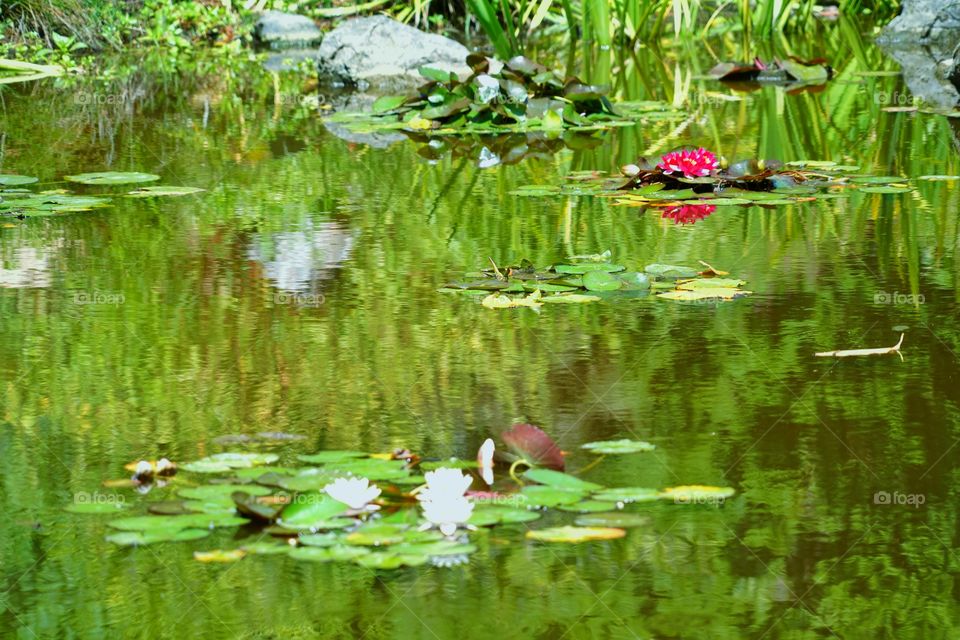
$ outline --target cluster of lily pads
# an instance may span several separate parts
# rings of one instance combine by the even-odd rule
[[[724,206],[775,206],[846,197],[855,192],[878,194],[901,194],[913,191],[908,179],[898,176],[876,176],[859,173],[860,167],[827,161],[794,161],[788,162],[747,160],[729,164],[703,148],[691,151],[675,152],[656,158],[646,158],[621,169],[622,176],[612,176],[596,171],[579,172],[569,176],[563,185],[524,185],[510,194],[522,196],[581,195],[613,198],[617,205],[651,208],[679,224],[696,222]],[[918,180],[949,180],[953,176],[923,176]]]
[[[426,81],[412,96],[383,96],[373,104],[372,113],[340,113],[329,117],[328,121],[342,123],[355,131],[368,132],[394,129],[427,133],[431,135],[528,131],[593,130],[633,124],[640,119],[650,120],[683,117],[684,113],[660,102],[621,102],[614,105],[606,96],[608,87],[586,84],[575,77],[564,79],[545,67],[523,56],[512,58],[494,71],[490,60],[480,54],[471,54],[466,60],[473,73],[462,82],[455,73],[426,67],[418,69]]]
[[[546,542],[580,542],[624,537],[628,527],[644,525],[649,520],[626,506],[632,503],[666,501],[682,504],[718,504],[735,493],[732,488],[695,485],[656,489],[644,487],[606,487],[565,472],[565,455],[548,435],[536,426],[518,423],[501,436],[509,451],[497,451],[491,438],[482,445],[475,460],[423,460],[406,450],[379,455],[360,451],[325,451],[296,457],[305,466],[281,465],[276,453],[224,452],[178,466],[166,461],[140,461],[127,466],[135,471],[131,480],[106,482],[107,486],[149,487],[154,492],[167,492],[166,499],[141,505],[147,512],[109,520],[107,540],[123,547],[206,539],[216,529],[237,529],[234,548],[196,551],[193,556],[201,562],[229,562],[251,555],[281,554],[307,561],[347,561],[371,568],[389,569],[427,564],[446,566],[463,563],[477,549],[470,539],[482,528],[523,524],[528,539]],[[642,454],[656,448],[648,442],[626,439],[587,443],[581,449],[596,455]],[[131,502],[122,500],[69,505],[68,512],[91,514],[113,514],[133,508]],[[552,509],[569,514],[573,524],[537,528],[531,524]],[[495,485],[494,467],[510,462],[509,472]]]
[[[569,256],[564,263],[537,268],[528,260],[523,260],[518,264],[502,267],[493,264],[491,268],[467,274],[465,280],[446,284],[439,292],[483,296],[482,306],[494,309],[525,307],[539,310],[543,304],[564,304],[597,302],[612,294],[639,297],[654,292],[658,298],[687,302],[732,300],[753,293],[742,288],[746,281],[738,278],[730,278],[728,272],[716,270],[708,264],[701,262],[704,268],[700,270],[685,266],[658,264],[647,265],[642,271],[628,270],[624,265],[611,263],[612,254],[609,250],[600,254]]]
[[[39,182],[37,177],[12,174],[0,174],[0,216],[10,216],[18,218],[48,216],[93,210],[110,206],[113,194],[80,195],[63,188],[38,191],[33,191],[25,187]],[[104,187],[121,186],[154,182],[160,179],[158,175],[139,172],[111,172],[81,173],[65,176],[64,181],[78,184]],[[148,198],[190,195],[204,190],[199,188],[182,186],[154,186],[140,187],[126,193],[123,197],[136,198]]]

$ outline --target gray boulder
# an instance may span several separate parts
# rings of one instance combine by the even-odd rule
[[[322,74],[337,82],[367,88],[392,91],[416,86],[424,81],[417,72],[419,67],[428,66],[457,73],[463,78],[471,74],[464,60],[470,52],[462,44],[439,35],[425,33],[383,15],[348,20],[325,36],[319,50],[319,69]]]
[[[949,40],[955,45],[960,39],[960,0],[903,0],[900,14],[885,27],[881,38],[890,41],[936,41]]]
[[[309,45],[318,42],[322,37],[322,32],[310,18],[304,16],[276,11],[267,11],[260,16],[254,27],[254,36],[260,43],[268,45],[274,48],[280,48]]]

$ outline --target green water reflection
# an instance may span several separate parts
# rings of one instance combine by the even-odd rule
[[[958,174],[956,129],[942,116],[885,112],[877,94],[903,90],[900,78],[856,74],[892,67],[874,47],[849,34],[829,42],[839,74],[823,91],[789,94],[771,86],[732,103],[710,97],[724,88],[698,78],[714,62],[704,50],[640,53],[616,82],[627,97],[674,100],[677,73],[689,78],[689,118],[604,134],[596,147],[480,170],[471,154],[426,161],[410,141],[378,149],[337,139],[304,109],[272,102],[272,78],[225,72],[205,80],[142,72],[128,81],[144,98],[102,111],[74,100],[78,87],[37,86],[6,93],[2,117],[4,171],[38,175],[44,183],[79,171],[142,170],[208,190],[199,197],[119,202],[113,209],[52,219],[12,220],[0,232],[0,384],[3,389],[0,486],[5,517],[0,525],[0,629],[8,637],[441,638],[956,638],[960,632],[957,601],[958,407],[957,224],[960,184],[919,182],[911,195],[864,194],[773,209],[727,207],[689,227],[601,199],[511,197],[518,185],[557,182],[574,169],[603,169],[684,144],[703,144],[730,158],[832,159],[878,174]],[[739,494],[722,507],[643,506],[653,522],[618,541],[569,547],[526,543],[522,527],[475,534],[480,550],[465,566],[379,573],[349,565],[299,564],[287,558],[260,557],[225,566],[202,565],[190,555],[248,533],[218,533],[204,541],[128,550],[106,544],[103,520],[61,512],[78,492],[91,492],[132,459],[166,457],[183,462],[221,449],[210,441],[224,434],[285,430],[308,438],[279,450],[286,455],[326,448],[411,449],[429,457],[470,456],[482,440],[519,419],[541,424],[569,451],[596,438],[635,437],[657,443],[657,454],[608,458],[585,477],[611,485],[665,486],[691,482],[735,486]],[[705,260],[748,280],[755,296],[717,307],[672,305],[648,298],[497,313],[435,289],[494,258],[500,264],[525,257],[538,264],[609,248],[628,267]],[[908,325],[904,355],[842,362],[812,358],[817,350],[894,344],[896,325]],[[876,504],[875,493],[923,496],[923,506]],[[922,296],[922,304],[885,304],[883,293]],[[572,453],[572,470],[592,461],[588,454]]]

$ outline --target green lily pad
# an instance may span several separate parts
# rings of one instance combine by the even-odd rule
[[[161,529],[149,531],[123,531],[106,536],[106,541],[123,546],[139,546],[164,542],[178,542],[195,540],[210,536],[210,530],[194,529],[184,529],[174,528],[172,529]]]
[[[625,266],[606,263],[579,263],[567,265],[564,264],[556,265],[553,268],[556,273],[580,275],[597,271],[611,273],[625,271]]]
[[[277,522],[283,527],[301,530],[317,530],[330,527],[325,526],[328,522],[350,510],[348,506],[332,498],[324,493],[311,492],[298,494],[292,503],[284,507]]]
[[[213,499],[211,500],[187,500],[182,503],[184,510],[189,513],[221,514],[231,515],[235,513],[237,509],[234,503],[231,500]],[[171,512],[169,515],[178,515]]]
[[[179,467],[183,470],[200,473],[220,473],[238,469],[266,465],[276,462],[280,457],[274,454],[226,452],[212,455],[197,461],[185,463]]]
[[[189,515],[165,516],[161,515],[137,516],[110,521],[106,524],[113,528],[125,531],[137,531],[146,532],[177,529],[207,529],[217,527],[232,527],[247,524],[248,520],[227,514],[191,514]]]
[[[541,302],[553,304],[575,304],[595,302],[600,301],[600,297],[596,296],[577,294],[562,294],[560,295],[552,295],[541,298]]]
[[[67,506],[64,510],[71,513],[80,514],[114,514],[127,508],[127,503],[120,501],[105,501],[101,502],[77,502]]]
[[[879,194],[897,194],[910,192],[912,190],[908,187],[888,186],[868,186],[860,189],[861,192]]]
[[[529,522],[541,518],[541,513],[523,508],[512,507],[504,505],[476,505],[472,513],[468,524],[475,526],[484,526],[520,523]]]
[[[651,502],[660,499],[660,492],[656,489],[637,487],[623,487],[607,489],[597,492],[593,496],[594,500],[618,503]]]
[[[599,441],[587,443],[580,447],[597,454],[624,454],[653,451],[656,447],[652,444],[647,442],[627,439],[619,439],[621,440]]]
[[[715,289],[718,288],[736,288],[746,284],[745,280],[726,278],[699,278],[678,284],[677,288],[685,290]]]
[[[645,267],[644,272],[658,278],[673,280],[684,278],[692,278],[698,275],[697,270],[688,267],[662,264],[652,264]]]
[[[584,513],[605,512],[615,510],[617,506],[616,502],[593,500],[584,500],[579,502],[567,505],[560,505],[558,509],[565,512]]]
[[[294,548],[289,544],[283,542],[269,541],[260,541],[242,545],[240,548],[248,554],[259,555],[271,555],[286,554]]]
[[[127,194],[126,197],[135,198],[164,197],[173,197],[190,195],[205,191],[205,189],[195,187],[183,186],[149,186],[140,188]]]
[[[116,185],[155,181],[160,179],[160,176],[153,174],[137,172],[95,172],[74,175],[70,175],[63,177],[67,181],[90,185]]]
[[[603,488],[602,486],[591,482],[585,481],[575,476],[558,471],[542,468],[533,468],[526,471],[523,476],[524,479],[539,483],[543,485],[560,489],[587,492],[598,490]]]
[[[359,529],[348,534],[345,539],[346,543],[351,545],[372,546],[382,546],[396,544],[405,542],[409,543],[430,541],[443,538],[441,534],[435,531],[421,531],[408,525],[384,523],[368,523]]]
[[[689,485],[667,488],[657,494],[659,498],[673,501],[679,504],[714,504],[721,503],[728,498],[735,495],[735,489],[728,487],[722,487],[699,485]]]
[[[365,477],[371,481],[381,481],[392,480],[409,476],[410,472],[406,467],[406,462],[402,460],[388,460],[377,458],[361,458],[341,461],[324,465],[320,470],[338,475],[350,474],[361,477]]]
[[[342,541],[342,536],[334,533],[324,533],[322,534],[308,534],[299,536],[298,541],[302,545],[318,547],[327,547],[337,544]]]
[[[531,505],[545,507],[554,507],[564,504],[572,504],[580,501],[587,492],[567,489],[562,489],[540,485],[531,485],[523,487],[520,494],[525,497]]]
[[[395,569],[403,567],[413,567],[420,566],[428,562],[429,558],[425,556],[417,555],[398,555],[386,552],[368,553],[353,560],[358,564],[366,568],[379,569]]]
[[[29,176],[10,174],[0,174],[0,185],[5,186],[16,186],[37,183],[38,178]]]
[[[370,456],[367,452],[344,450],[342,451],[323,451],[313,454],[296,456],[299,460],[310,463],[321,464],[334,463],[347,461],[359,458],[366,458]]]
[[[651,518],[639,514],[616,511],[617,512],[597,513],[579,516],[575,519],[574,523],[579,526],[596,527],[612,527],[625,528],[650,525]]]
[[[591,271],[583,274],[583,286],[590,291],[612,291],[620,289],[623,285],[622,281],[617,278],[609,272],[601,271]]]
[[[624,537],[626,533],[625,529],[602,527],[589,527],[563,526],[539,530],[532,530],[525,533],[528,539],[547,542],[580,543],[580,542],[610,540]]]
[[[657,294],[657,297],[670,300],[692,302],[710,300],[720,301],[733,299],[746,296],[753,292],[732,288],[702,288],[694,290],[686,290],[678,289]]]

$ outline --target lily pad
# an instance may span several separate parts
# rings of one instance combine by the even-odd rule
[[[619,439],[621,440],[599,441],[584,444],[580,447],[597,454],[624,454],[653,451],[656,447],[652,444],[647,442],[627,439]]]
[[[348,506],[332,498],[324,493],[303,493],[297,495],[292,503],[286,506],[281,513],[277,523],[284,527],[294,529],[316,530],[329,527],[325,526],[328,522],[350,510]]]
[[[598,271],[600,272],[613,273],[625,270],[625,266],[608,263],[593,263],[586,262],[566,265],[565,264],[555,265],[553,268],[556,273],[567,274],[575,274],[580,275]]]
[[[117,185],[156,181],[160,179],[159,175],[137,172],[96,172],[65,176],[64,180],[90,185]]]
[[[603,271],[591,271],[583,274],[583,286],[590,291],[613,291],[622,288],[623,282],[610,273]]]
[[[751,294],[753,292],[732,288],[702,288],[694,290],[686,290],[678,289],[657,294],[657,298],[680,301],[691,302],[710,300],[730,300]]]
[[[695,278],[698,274],[697,270],[692,268],[681,266],[661,264],[652,264],[647,266],[643,269],[646,273],[661,279],[669,279],[674,280],[684,278]]]
[[[185,186],[149,186],[140,188],[127,194],[126,197],[137,198],[162,197],[173,197],[190,195],[205,191],[201,188]]]
[[[602,486],[591,482],[585,481],[575,476],[549,469],[539,468],[534,468],[526,471],[523,476],[524,479],[539,483],[546,486],[560,489],[586,492],[598,490],[603,488]]]
[[[367,452],[344,450],[340,451],[332,450],[330,451],[323,451],[313,454],[296,456],[299,460],[310,463],[321,464],[334,463],[347,461],[359,458],[366,458],[370,456]]]
[[[616,511],[617,512],[597,513],[579,516],[574,520],[575,524],[579,526],[598,527],[612,527],[625,528],[650,525],[651,518],[639,514]]]
[[[580,542],[610,540],[624,537],[626,533],[625,529],[605,527],[591,527],[563,526],[539,530],[532,530],[525,533],[528,539],[547,542],[580,543]]]
[[[861,188],[860,191],[865,193],[884,194],[895,194],[906,193],[912,190],[908,187],[891,186],[870,186]]]
[[[29,176],[10,174],[0,174],[0,185],[5,186],[16,186],[37,183],[38,178]]]
[[[574,490],[557,488],[540,485],[532,485],[523,487],[521,493],[528,501],[530,505],[545,507],[554,507],[564,504],[572,504],[580,501],[584,496],[586,492]]]
[[[542,515],[535,511],[523,508],[512,507],[504,505],[477,505],[472,512],[469,523],[474,526],[487,526],[503,524],[510,524],[527,522],[539,519]]]
[[[178,495],[184,498],[196,500],[219,500],[227,502],[232,502],[231,495],[235,492],[244,492],[254,496],[261,496],[270,494],[271,490],[269,488],[257,485],[212,484],[195,487],[189,487],[178,490]]]
[[[280,457],[274,454],[226,452],[212,455],[197,461],[191,462],[181,465],[181,469],[192,472],[203,473],[221,473],[236,469],[247,468],[270,464],[277,461]]]
[[[210,530],[194,529],[184,529],[174,528],[172,529],[161,529],[149,531],[123,531],[106,536],[106,541],[123,546],[137,546],[165,542],[178,542],[195,540],[210,536]]]
[[[122,501],[105,501],[101,502],[77,502],[65,507],[64,511],[77,514],[114,514],[121,510],[126,509],[128,505]]]
[[[559,505],[558,509],[565,512],[584,513],[605,512],[617,509],[617,503],[608,501],[590,500],[584,500],[576,503],[565,505]]]
[[[113,528],[125,531],[139,531],[143,532],[162,531],[177,529],[208,529],[216,527],[230,527],[248,524],[248,520],[228,514],[191,514],[189,515],[165,516],[161,515],[143,516],[135,516],[111,521],[106,524]]]
[[[575,304],[595,302],[600,301],[600,297],[596,296],[577,294],[562,294],[543,297],[540,302],[554,304]]]
[[[714,504],[721,503],[726,499],[735,495],[735,490],[730,487],[722,487],[699,485],[690,485],[666,488],[658,494],[659,498],[670,500],[680,504]]]
[[[639,487],[608,488],[598,492],[593,495],[594,500],[618,503],[649,502],[655,501],[661,498],[660,492],[655,489]]]

